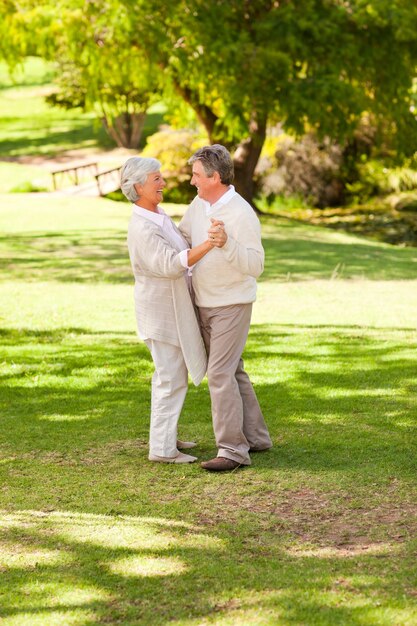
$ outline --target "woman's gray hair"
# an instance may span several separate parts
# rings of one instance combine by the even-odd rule
[[[121,171],[121,189],[126,198],[131,202],[134,203],[140,198],[135,188],[136,184],[144,185],[149,174],[160,170],[161,164],[156,158],[135,157],[131,157],[124,164]]]
[[[215,171],[219,173],[222,184],[229,185],[233,182],[234,176],[234,171],[233,162],[229,152],[225,147],[219,144],[212,144],[214,145],[204,147],[200,149],[189,159],[188,163],[191,164],[198,160],[202,163],[205,172],[207,176],[212,177]]]

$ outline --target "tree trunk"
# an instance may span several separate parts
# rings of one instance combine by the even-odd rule
[[[235,174],[235,185],[237,192],[241,195],[253,206],[254,184],[254,172],[260,156],[266,135],[266,119],[258,120],[254,118],[250,125],[250,136],[240,142],[233,157]]]
[[[129,147],[133,148],[138,149],[143,130],[144,125],[146,116],[146,112],[142,113],[137,113],[132,116],[133,120],[132,121],[132,130],[130,140],[130,145]]]
[[[118,147],[132,148],[136,149],[138,148],[142,133],[146,115],[146,113],[124,113],[113,119],[109,119],[106,115],[102,118],[103,124],[107,133],[115,142]]]
[[[240,142],[234,154],[233,158],[235,174],[235,186],[237,191],[253,206],[254,184],[253,180],[255,169],[259,159],[265,139],[266,135],[267,116],[253,112],[249,125],[249,129],[248,137]],[[178,92],[184,99],[194,110],[199,120],[204,126],[208,134],[210,143],[221,143],[230,150],[232,145],[216,139],[216,123],[218,119],[211,109],[204,105],[196,104],[192,91],[176,82],[175,85]]]

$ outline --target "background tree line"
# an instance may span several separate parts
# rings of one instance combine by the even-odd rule
[[[137,148],[146,111],[152,102],[162,99],[168,104],[168,119],[177,123],[196,119],[204,128],[209,141],[227,144],[234,156],[237,189],[251,202],[254,192],[254,175],[269,128],[278,127],[300,136],[307,134],[328,146],[337,143],[344,156],[345,166],[352,169],[371,143],[378,146],[394,160],[414,154],[417,143],[417,125],[413,87],[417,56],[417,5],[406,0],[387,1],[383,0],[300,0],[296,2],[272,0],[172,0],[168,2],[145,0],[2,0],[0,28],[1,54],[12,67],[28,54],[35,54],[57,63],[57,91],[51,99],[65,106],[79,106],[95,110],[117,145]]]

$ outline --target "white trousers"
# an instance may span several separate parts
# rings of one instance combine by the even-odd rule
[[[151,353],[155,368],[152,380],[151,415],[150,424],[150,440],[149,453],[155,455],[165,457],[173,457],[177,455],[178,451],[176,443],[177,439],[177,425],[186,395],[188,387],[188,372],[184,360],[182,351],[179,347],[153,339],[146,339],[145,342]]]

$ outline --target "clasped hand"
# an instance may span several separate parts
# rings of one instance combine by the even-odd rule
[[[210,218],[212,224],[208,232],[208,238],[211,244],[216,247],[220,248],[224,246],[227,240],[227,234],[224,228],[224,222]]]

